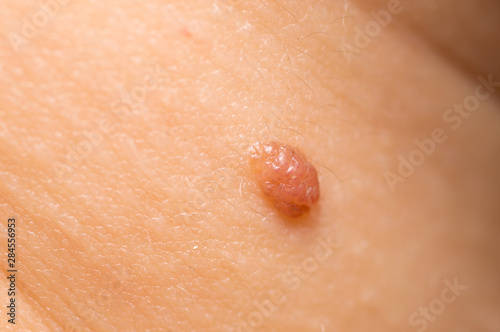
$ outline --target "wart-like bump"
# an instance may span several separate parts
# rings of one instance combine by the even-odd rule
[[[256,178],[257,182],[264,194],[272,200],[276,209],[285,215],[291,217],[297,217],[308,211],[313,204],[318,201],[320,194],[318,176],[315,167],[310,163],[302,152],[296,148],[283,143],[272,141],[255,144],[251,150],[251,168]]]

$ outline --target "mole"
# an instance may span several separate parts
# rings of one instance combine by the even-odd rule
[[[256,144],[252,147],[250,157],[250,163],[251,169],[261,190],[274,204],[275,208],[284,215],[290,217],[298,217],[309,211],[310,207],[318,201],[320,194],[318,175],[316,169],[299,149],[284,143],[275,141],[264,141]]]

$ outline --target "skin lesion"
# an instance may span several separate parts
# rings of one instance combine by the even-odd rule
[[[314,166],[310,163],[302,152],[296,148],[284,143],[273,141],[269,141],[252,146],[251,156],[251,166],[257,182],[265,195],[272,200],[277,210],[286,216],[293,217],[297,217],[309,211],[310,207],[318,201],[320,194],[318,175]]]

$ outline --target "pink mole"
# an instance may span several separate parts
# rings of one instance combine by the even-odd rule
[[[265,195],[269,197],[273,202],[278,211],[289,217],[297,217],[308,211],[313,204],[318,200],[320,195],[318,177],[316,169],[307,159],[301,151],[287,144],[270,141],[254,145],[251,155],[251,166],[256,178],[257,182]]]

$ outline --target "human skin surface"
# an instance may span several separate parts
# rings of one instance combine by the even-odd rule
[[[495,1],[420,1],[394,6],[385,1],[173,1],[120,1],[63,1],[47,10],[52,15],[44,22],[38,1],[19,1],[0,4],[0,70],[0,235],[2,248],[0,293],[2,329],[24,331],[499,331],[500,325],[499,206],[500,190],[500,91],[498,63],[500,43],[494,42],[500,23],[478,14],[482,11],[499,14]],[[318,171],[321,197],[306,215],[292,219],[279,214],[258,188],[249,166],[249,147],[268,138],[300,148]],[[7,322],[7,218],[16,217],[17,259],[16,325]],[[391,12],[388,23],[363,40],[356,32],[376,25],[372,10]]]

